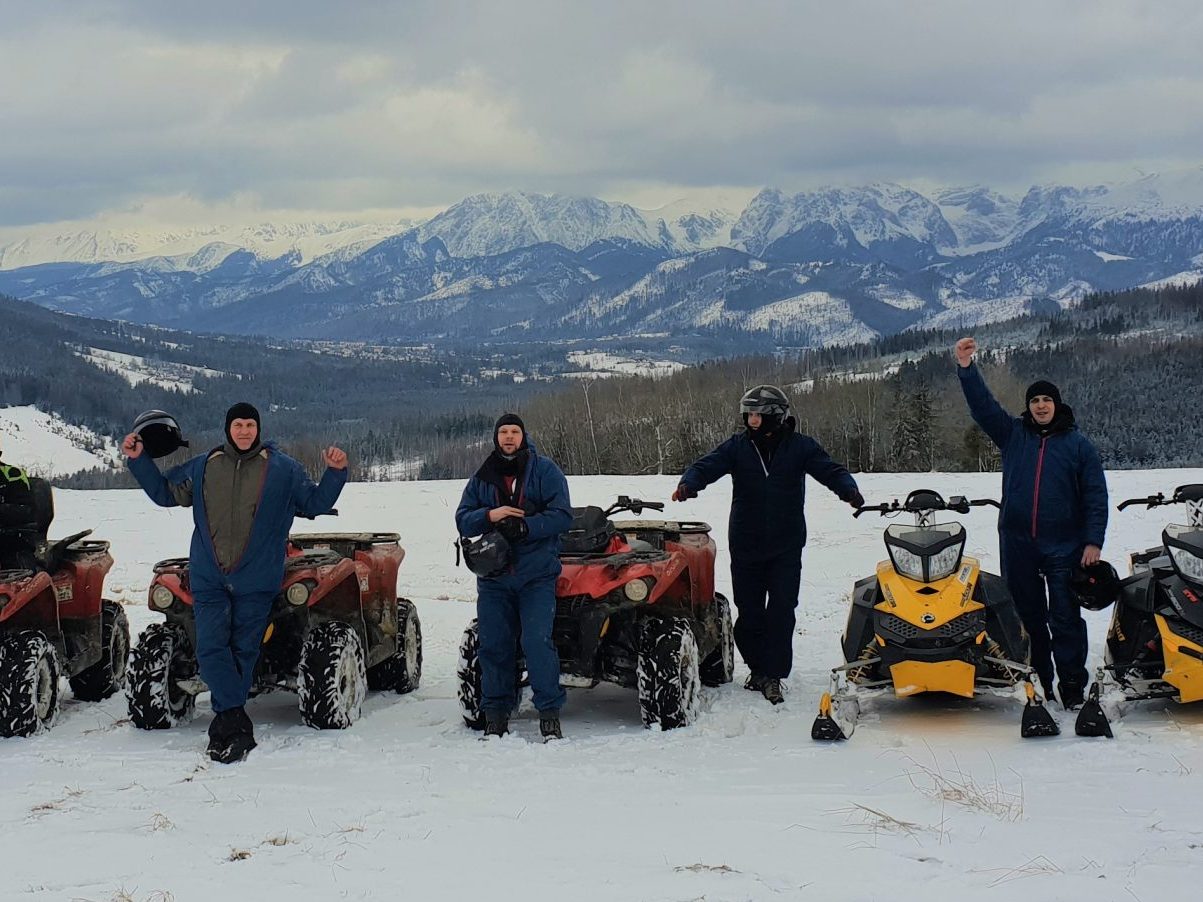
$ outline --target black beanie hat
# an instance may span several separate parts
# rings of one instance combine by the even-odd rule
[[[234,446],[230,431],[231,424],[236,419],[251,419],[256,423],[258,430],[253,448],[258,445],[262,436],[262,426],[259,412],[254,406],[246,402],[239,402],[230,407],[226,413],[224,430],[227,441]]]
[[[523,438],[520,448],[526,448],[526,431],[524,422],[517,414],[509,413],[505,413],[498,418],[495,424],[493,434],[493,442],[496,449],[500,452],[500,446],[497,440],[497,435],[500,428],[506,425],[515,425],[522,429],[523,433]]]
[[[1038,395],[1045,395],[1051,398],[1056,406],[1059,407],[1063,404],[1060,392],[1056,385],[1046,380],[1038,380],[1030,385],[1027,389],[1025,395],[1025,406],[1030,404],[1031,400]]]

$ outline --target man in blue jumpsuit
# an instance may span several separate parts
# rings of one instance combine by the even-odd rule
[[[122,442],[129,469],[149,497],[160,507],[191,506],[195,527],[190,547],[189,567],[200,674],[210,691],[214,717],[209,729],[209,757],[228,764],[243,759],[255,745],[253,726],[244,709],[272,604],[282,585],[289,530],[296,514],[314,516],[331,511],[347,479],[347,454],[333,446],[322,454],[327,468],[319,484],[312,483],[299,463],[277,449],[274,443],[261,441],[260,415],[252,405],[240,402],[227,411],[225,427],[226,443],[162,474],[135,432]]]
[[[746,427],[686,469],[673,496],[674,502],[687,500],[723,476],[731,475],[733,487],[728,536],[734,600],[739,615],[734,627],[734,640],[751,673],[744,687],[761,693],[774,705],[784,701],[782,683],[792,670],[792,644],[801,573],[801,552],[807,539],[804,511],[806,475],[813,477],[855,509],[865,503],[849,470],[832,460],[815,439],[797,432],[795,419],[788,416],[789,401],[777,386],[759,385],[746,392],[739,405]]]
[[[503,414],[495,423],[492,452],[466,485],[455,517],[460,536],[474,537],[495,529],[507,538],[514,552],[509,571],[494,577],[479,577],[477,606],[482,678],[482,705],[486,736],[505,735],[510,714],[517,702],[516,653],[520,635],[534,701],[540,715],[540,731],[545,740],[562,738],[559,714],[566,697],[559,683],[560,665],[552,634],[555,606],[555,582],[562,569],[559,559],[560,535],[570,527],[573,517],[566,478],[555,463],[538,453],[526,433],[523,421],[515,414]]]
[[[1082,705],[1087,681],[1087,629],[1070,583],[1076,566],[1087,566],[1099,561],[1108,519],[1108,494],[1104,472],[1096,449],[1077,427],[1072,409],[1064,403],[1056,386],[1046,380],[1033,383],[1026,391],[1026,409],[1021,417],[1013,417],[994,399],[973,360],[977,347],[973,338],[962,338],[955,346],[959,380],[974,420],[1002,452],[1002,493],[999,526],[1002,572],[1030,640],[1031,663],[1048,697],[1053,698],[1054,662],[1060,701],[1067,710]]]

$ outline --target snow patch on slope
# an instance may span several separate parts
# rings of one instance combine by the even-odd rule
[[[96,467],[116,467],[121,459],[118,447],[112,439],[100,436],[85,427],[71,424],[55,414],[44,412],[32,406],[0,407],[0,451],[6,463],[20,467],[32,475],[43,477],[61,476]]]

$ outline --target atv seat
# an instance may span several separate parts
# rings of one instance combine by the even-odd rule
[[[601,507],[589,506],[582,508],[573,508],[574,518],[569,528],[561,537],[561,552],[568,554],[598,554],[604,552],[616,533],[613,523],[606,516]]]

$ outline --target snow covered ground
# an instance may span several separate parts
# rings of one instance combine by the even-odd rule
[[[632,693],[615,687],[569,691],[564,742],[542,746],[531,711],[517,720],[516,735],[485,744],[462,725],[455,699],[456,649],[460,631],[473,614],[474,580],[453,564],[452,516],[460,482],[350,485],[339,504],[338,530],[398,530],[408,551],[399,591],[417,602],[425,630],[425,674],[413,696],[372,695],[360,722],[346,732],[316,732],[300,725],[294,696],[280,692],[250,702],[261,746],[242,765],[222,767],[203,758],[208,704],[193,723],[170,732],[140,733],[126,723],[124,698],[89,705],[67,698],[58,726],[37,738],[0,740],[0,897],[4,900],[256,900],[260,902],[351,899],[760,900],[1142,900],[1181,898],[1203,875],[1203,836],[1196,782],[1203,771],[1203,709],[1158,702],[1127,710],[1112,741],[1076,738],[1070,716],[1055,710],[1065,732],[1053,740],[1020,740],[1018,703],[1008,700],[890,700],[868,707],[852,740],[831,746],[811,742],[808,732],[838,646],[851,584],[881,557],[880,520],[853,520],[849,509],[812,482],[794,668],[785,705],[774,708],[742,688],[742,663],[733,685],[706,690],[698,724],[669,734],[643,730]],[[125,601],[135,633],[156,618],[145,608],[145,587],[155,560],[187,552],[189,513],[157,509],[136,492],[61,492],[54,536],[91,526],[114,544],[108,594]],[[997,475],[863,475],[861,485],[870,502],[900,496],[916,486],[980,497],[997,493]],[[672,476],[572,478],[574,503],[605,503],[619,493],[666,501],[677,480]],[[1126,553],[1157,542],[1165,512],[1112,513],[1106,556],[1126,569]],[[1199,470],[1110,473],[1113,501],[1203,479]],[[709,520],[724,550],[729,489],[726,480],[687,504],[669,504],[669,515]],[[994,569],[998,559],[992,511],[976,510],[966,518],[970,546]],[[1106,613],[1088,614],[1094,666],[1106,629]],[[728,557],[721,550],[718,587],[729,594]]]
[[[99,436],[84,427],[68,423],[56,415],[42,411],[32,406],[0,407],[0,451],[6,460],[23,468],[32,475],[44,477],[68,474],[101,466],[115,466],[121,459],[117,446],[111,439]]]

